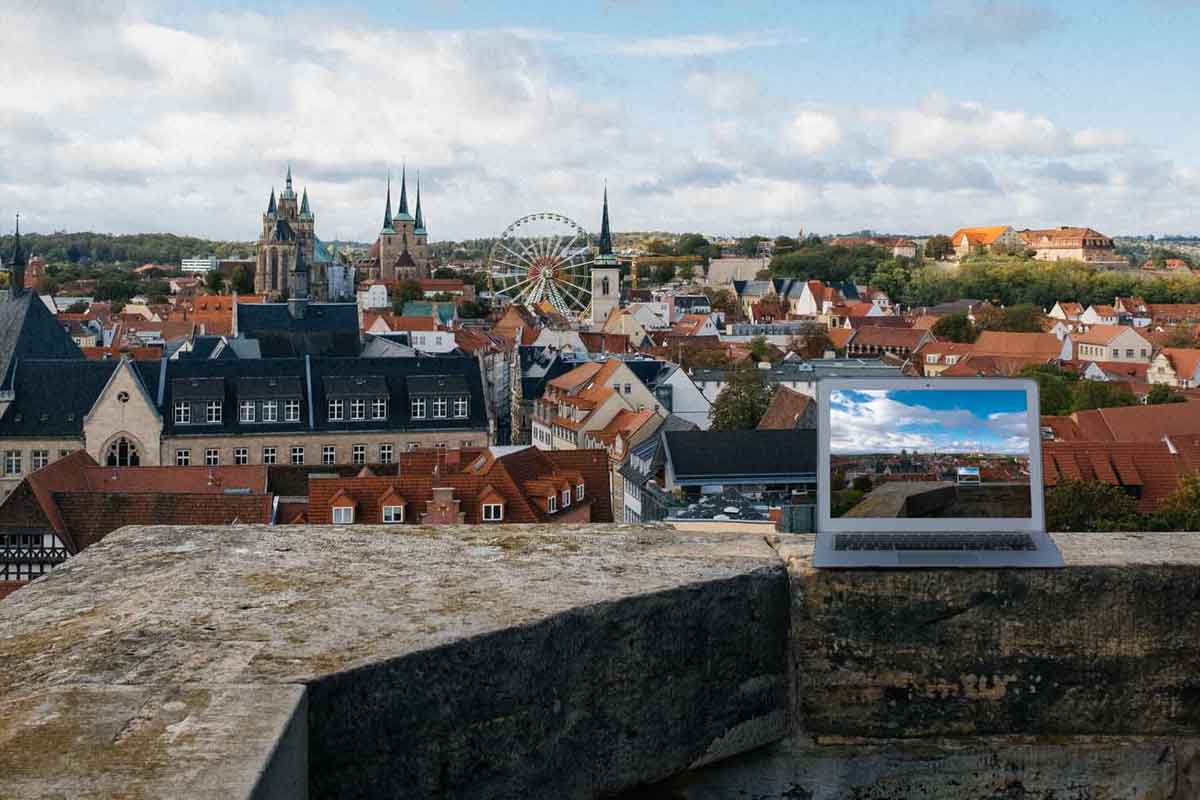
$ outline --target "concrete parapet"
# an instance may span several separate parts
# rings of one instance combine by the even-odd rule
[[[122,530],[0,604],[0,775],[20,769],[17,796],[295,797],[297,784],[316,797],[593,797],[654,780],[776,740],[786,734],[788,583],[783,563],[761,537],[688,535],[622,526],[340,530],[331,528],[133,528]],[[305,719],[304,737],[296,737],[295,719]]]
[[[1200,798],[1200,535],[1057,535],[1068,566],[1060,570],[813,570],[810,535],[692,533],[627,526],[376,528],[125,528],[0,604],[0,797],[354,797],[591,798],[632,790],[631,797],[886,798]]]

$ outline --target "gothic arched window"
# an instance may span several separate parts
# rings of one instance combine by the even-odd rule
[[[111,443],[108,448],[105,462],[107,467],[140,466],[140,456],[136,445],[124,437],[121,437]]]
[[[609,278],[606,276],[602,278],[602,288],[601,292],[602,296],[609,296],[610,292],[610,287]]]

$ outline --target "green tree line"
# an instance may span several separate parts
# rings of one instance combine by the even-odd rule
[[[140,265],[144,263],[158,263],[178,266],[181,259],[201,255],[213,255],[222,258],[254,253],[253,243],[221,241],[162,233],[119,235],[85,232],[56,232],[50,234],[22,233],[22,241],[27,251],[40,257],[48,263],[86,263],[109,264],[114,263]],[[12,247],[12,236],[0,236],[0,252],[9,252]]]

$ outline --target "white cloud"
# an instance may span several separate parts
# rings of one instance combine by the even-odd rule
[[[794,44],[798,41],[793,38],[785,39],[776,33],[760,32],[746,32],[733,34],[703,34],[645,38],[615,41],[611,46],[613,52],[629,56],[675,58],[724,54],[749,49],[779,46],[786,41]]]
[[[685,90],[702,101],[708,110],[718,113],[745,112],[755,109],[762,99],[763,89],[761,82],[749,73],[707,69],[691,71],[685,81]]]
[[[788,139],[798,152],[805,155],[814,155],[837,145],[841,140],[841,130],[837,119],[830,115],[819,111],[809,110],[802,110],[794,116],[787,131]]]

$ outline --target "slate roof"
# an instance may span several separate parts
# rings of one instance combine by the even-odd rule
[[[83,417],[87,414],[119,363],[115,360],[77,362],[60,360],[24,359],[16,365],[12,386],[15,390],[15,400],[0,419],[0,438],[80,436],[82,432]]]
[[[361,347],[357,307],[355,303],[308,303],[303,318],[292,317],[287,303],[240,304],[236,306],[238,335],[258,340],[263,358],[283,358],[306,355],[323,356],[353,356],[359,354]]]
[[[82,352],[46,307],[36,293],[27,291],[13,298],[0,299],[0,389],[8,388],[14,362],[28,357],[43,357],[85,360]]]
[[[750,430],[746,431],[676,431],[663,434],[676,482],[711,478],[714,484],[727,477],[758,478],[768,483],[794,476],[815,474],[817,462],[817,432],[813,430]]]

